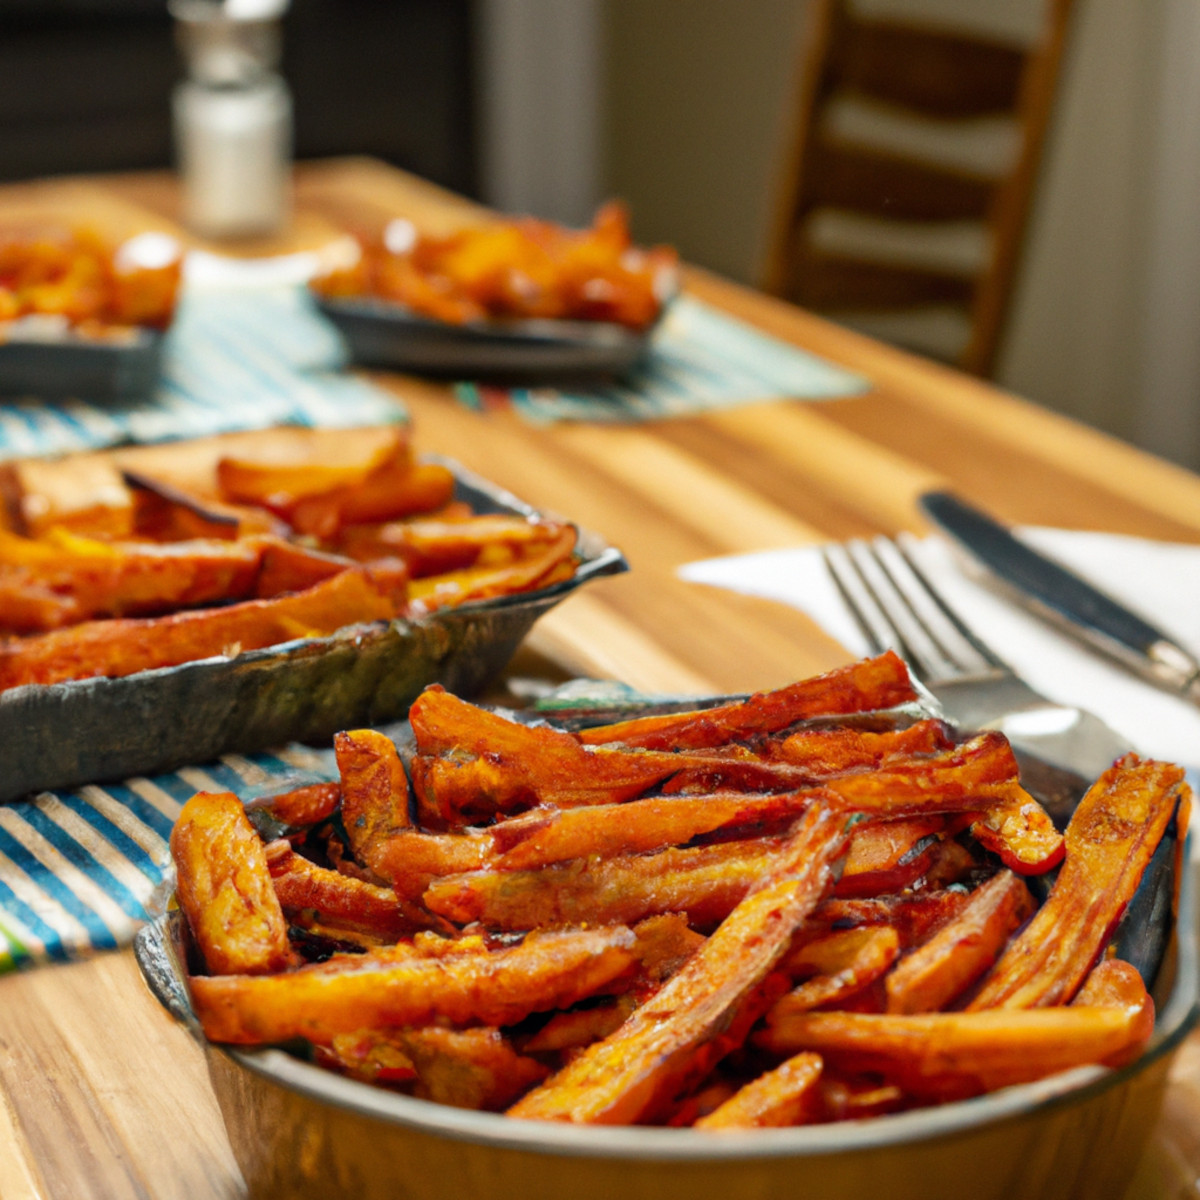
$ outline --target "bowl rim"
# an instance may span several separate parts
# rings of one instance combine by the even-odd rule
[[[170,923],[183,920],[177,909],[158,918],[135,938],[135,953],[144,978],[160,1002],[187,1026],[203,1047],[269,1083],[346,1112],[439,1137],[525,1153],[625,1160],[716,1162],[836,1155],[945,1138],[1086,1101],[1133,1079],[1178,1047],[1200,1018],[1200,954],[1197,947],[1195,879],[1189,856],[1190,833],[1181,852],[1181,879],[1173,936],[1175,977],[1168,999],[1158,1014],[1149,1046],[1135,1061],[1119,1069],[1085,1066],[974,1098],[896,1114],[812,1126],[723,1132],[631,1126],[590,1126],[511,1118],[501,1114],[461,1109],[411,1097],[337,1075],[273,1047],[243,1049],[207,1042],[187,1001],[186,983],[178,974],[179,963],[168,955],[168,966],[179,991],[174,1004],[165,994],[161,972],[153,969],[154,959],[164,954],[153,946],[155,932],[161,943],[170,937]]]

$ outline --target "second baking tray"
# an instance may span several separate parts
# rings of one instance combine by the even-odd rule
[[[0,802],[15,799],[34,791],[118,779],[211,760],[224,753],[260,750],[292,741],[324,741],[338,730],[398,719],[422,688],[436,682],[463,696],[476,693],[501,671],[539,616],[591,579],[628,570],[623,554],[594,534],[581,530],[577,547],[578,566],[573,578],[545,588],[436,611],[423,617],[350,626],[328,637],[301,640],[227,657],[217,657],[115,678],[91,678],[50,685],[23,685],[0,694]],[[456,496],[480,512],[537,513],[513,496],[448,461],[457,478]]]

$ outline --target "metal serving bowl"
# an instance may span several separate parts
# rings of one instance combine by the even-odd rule
[[[477,1200],[751,1200],[1062,1200],[1120,1200],[1160,1111],[1170,1060],[1197,1018],[1199,983],[1192,875],[1182,872],[1174,932],[1153,990],[1158,1012],[1152,1041],[1138,1060],[1119,1071],[1089,1066],[966,1101],[906,1113],[828,1125],[719,1134],[686,1129],[585,1127],[525,1121],[433,1104],[340,1077],[273,1048],[240,1050],[205,1043],[190,1005],[181,948],[181,916],[174,912],[141,930],[134,944],[137,958],[152,992],[205,1046],[211,1078],[233,1149],[252,1196],[278,1198],[353,1196],[357,1200],[446,1200],[465,1196]]]

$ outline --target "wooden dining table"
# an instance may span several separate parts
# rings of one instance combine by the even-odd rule
[[[877,342],[699,269],[684,269],[684,290],[767,333],[863,375],[871,386],[861,395],[817,403],[773,398],[694,416],[618,425],[579,422],[535,426],[510,409],[475,411],[456,401],[447,385],[386,372],[369,375],[408,407],[420,448],[447,454],[541,508],[564,514],[623,549],[632,570],[588,585],[542,619],[515,658],[497,694],[513,694],[520,680],[555,682],[576,676],[615,679],[654,693],[754,692],[845,663],[849,653],[803,613],[786,605],[682,581],[676,570],[684,563],[715,556],[927,528],[914,501],[931,486],[948,486],[1010,522],[1112,532],[1200,545],[1200,476],[984,382]],[[143,983],[130,949],[0,977],[0,1198],[233,1200],[246,1194],[209,1082],[202,1050],[157,1004]],[[344,159],[301,164],[295,170],[292,218],[279,236],[234,244],[204,243],[180,227],[178,183],[168,172],[30,182],[0,188],[0,216],[30,211],[72,217],[117,231],[157,228],[219,253],[257,257],[321,248],[347,229],[367,231],[400,214],[431,231],[446,230],[481,216],[478,207],[373,159]],[[1163,1111],[1128,1195],[1130,1200],[1200,1197],[1200,1033],[1175,1058]]]

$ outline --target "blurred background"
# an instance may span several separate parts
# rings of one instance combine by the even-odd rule
[[[754,286],[765,283],[776,248],[778,214],[794,168],[816,0],[408,0],[293,0],[284,22],[283,72],[294,99],[296,157],[371,154],[498,207],[580,224],[611,194],[629,201],[637,239],[674,243],[688,260]],[[1195,469],[1200,466],[1200,4],[1189,0],[1073,0],[1048,105],[1042,152],[1028,185],[1028,212],[997,349],[985,372],[1002,386]],[[12,180],[76,172],[164,167],[172,163],[169,97],[183,73],[164,0],[0,0],[0,178]],[[1047,0],[857,0],[864,7],[1018,47],[1041,37]],[[952,360],[958,331],[948,319],[906,328],[869,313],[853,323]],[[923,246],[946,271],[965,270],[981,245],[958,230],[941,246]],[[966,172],[987,173],[978,155],[1011,153],[996,128],[979,121]],[[905,258],[904,242],[887,253]]]

